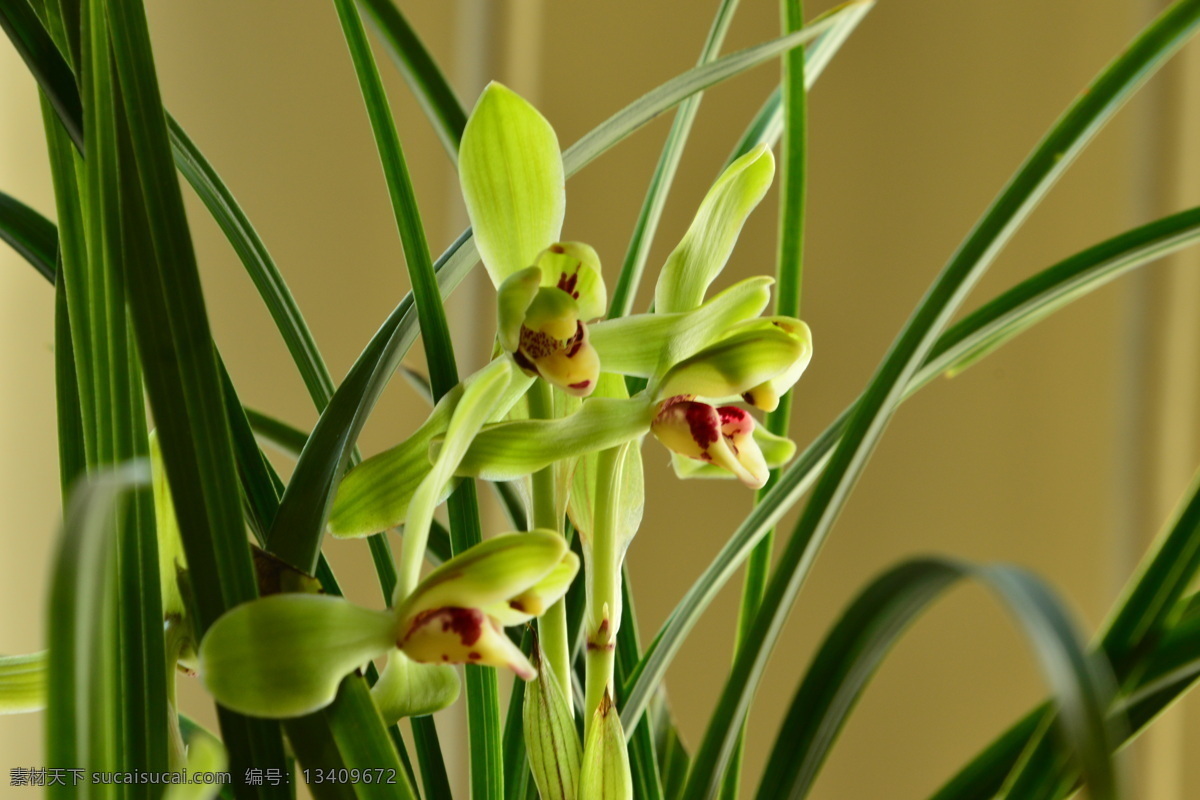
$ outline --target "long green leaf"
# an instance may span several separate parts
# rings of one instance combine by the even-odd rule
[[[379,74],[357,10],[352,0],[334,0],[371,122],[405,256],[435,399],[440,398],[458,383],[457,369],[444,309],[404,155]],[[466,668],[468,723],[472,796],[481,799],[504,797],[497,677],[495,671],[468,664]],[[451,541],[455,555],[482,540],[478,505],[472,484],[453,493],[449,501]],[[323,525],[324,517],[313,521]]]
[[[6,242],[48,279],[53,281],[56,270],[57,233],[53,224],[39,213],[7,194],[0,192],[0,239]]]
[[[642,273],[672,184],[703,95],[697,92],[680,103],[653,174],[635,226],[611,300],[608,314],[609,318],[624,316],[630,312]],[[738,5],[737,0],[722,0],[710,28],[698,62],[702,66],[715,60]]]
[[[357,0],[367,13],[385,49],[403,75],[425,112],[452,161],[456,161],[460,141],[467,117],[463,107],[441,71],[397,6],[390,0]]]
[[[0,24],[34,76],[76,147],[82,152],[84,147],[83,130],[83,109],[75,79],[67,62],[62,57],[55,43],[26,0],[9,0],[0,5]]]
[[[745,716],[767,660],[793,602],[841,508],[909,382],[935,342],[936,337],[995,256],[1087,142],[1149,75],[1183,44],[1200,20],[1200,1],[1184,0],[1166,11],[1084,93],[1054,127],[1006,187],[941,273],[885,358],[858,404],[845,432],[796,527],[765,594],[761,610],[730,675],[697,754],[684,796],[688,800],[711,797],[715,780],[728,761],[738,724]]]
[[[1024,631],[1061,708],[1059,723],[1085,772],[1093,798],[1114,797],[1117,785],[1111,755],[1114,745],[1105,716],[1111,693],[1103,660],[1086,655],[1060,602],[1044,584],[1025,571],[1009,566],[973,566],[942,559],[919,559],[902,563],[884,573],[859,594],[824,640],[804,677],[780,729],[757,795],[760,800],[806,797],[834,741],[869,680],[905,629],[945,590],[963,578],[976,578],[995,592]]]
[[[313,401],[319,411],[323,410],[334,390],[333,381],[308,327],[291,292],[257,232],[219,175],[175,120],[168,116],[168,126],[175,165],[192,186],[224,233],[255,284],[289,350]]]
[[[118,726],[119,649],[117,645],[117,614],[115,576],[115,529],[119,499],[126,492],[149,483],[148,470],[144,461],[96,473],[74,490],[54,563],[50,592],[47,639],[49,646],[47,671],[46,766],[110,772],[121,767],[113,735]],[[52,798],[100,798],[113,796],[111,787],[95,786],[86,781],[77,786],[47,786],[47,795]]]
[[[122,193],[121,216],[129,305],[141,356],[146,366],[146,388],[156,421],[190,571],[197,616],[194,623],[199,636],[227,609],[256,595],[241,510],[231,442],[195,258],[172,158],[144,11],[138,0],[111,0],[105,5],[128,128],[120,131],[124,146],[118,174]],[[278,724],[248,719],[222,710],[221,721],[234,770],[286,766]],[[260,787],[261,795],[286,794],[286,788]]]
[[[1171,657],[1187,658],[1200,653],[1190,644],[1179,645],[1183,633],[1193,629],[1194,623],[1188,616],[1196,614],[1194,605],[1180,600],[1200,568],[1200,480],[1195,480],[1170,522],[1131,580],[1099,640],[1099,648],[1109,661],[1124,690],[1134,694],[1148,692],[1145,687],[1178,680],[1177,666],[1164,667],[1159,646]],[[1052,711],[1040,707],[1019,725],[1007,732],[961,770],[936,796],[940,799],[990,796],[999,790],[1005,778],[1017,763],[1022,751]],[[1044,752],[1053,747],[1053,742],[1038,742],[1038,749]],[[1022,771],[1029,775],[1033,768],[1026,765]]]
[[[124,295],[128,247],[122,234],[120,183],[117,169],[119,112],[105,11],[96,3],[85,3],[82,14],[81,82],[85,125],[92,134],[82,175],[87,264],[67,265],[63,276],[67,283],[84,282],[88,308],[71,308],[71,315],[81,311],[91,331],[89,352],[76,352],[76,357],[89,359],[95,418],[83,422],[94,426],[94,448],[88,455],[89,466],[94,468],[148,455],[147,432],[139,364],[131,340]],[[119,654],[118,687],[121,698],[115,737],[119,763],[135,770],[156,771],[169,768],[167,741],[168,708],[163,620],[155,522],[145,494],[135,496],[130,512],[121,524],[116,546]],[[150,798],[151,788],[137,785],[128,792],[134,798]]]

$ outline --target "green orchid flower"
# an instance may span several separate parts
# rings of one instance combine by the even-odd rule
[[[498,342],[519,373],[488,396],[482,427],[448,481],[439,484],[437,502],[445,498],[463,475],[508,481],[652,433],[672,451],[675,471],[681,478],[737,477],[750,486],[760,486],[766,469],[781,466],[793,457],[796,445],[763,429],[747,414],[728,410],[739,401],[769,412],[800,377],[812,357],[811,332],[800,319],[760,316],[770,302],[771,277],[748,278],[706,299],[709,289],[727,262],[746,219],[765,194],[775,173],[770,149],[760,146],[730,164],[706,195],[690,227],[666,261],[656,287],[655,312],[596,322],[607,302],[598,256],[589,245],[559,241],[565,204],[561,155],[553,128],[527,101],[495,82],[484,91],[469,120],[459,157],[462,187],[484,265],[497,288]],[[338,537],[362,537],[406,522],[409,503],[444,445],[447,427],[464,393],[479,382],[478,372],[445,396],[424,424],[404,442],[361,463],[341,483],[328,521],[329,532]],[[575,410],[546,420],[525,420],[518,404],[538,375],[575,398]],[[633,398],[592,396],[603,374],[645,378],[648,389]]]
[[[529,376],[540,376],[563,391],[583,398],[594,390],[601,362],[588,340],[588,322],[604,314],[608,301],[596,251],[584,243],[559,241],[565,206],[564,174],[561,153],[553,127],[525,99],[496,82],[483,91],[464,130],[459,153],[460,182],[480,256],[498,292],[498,331],[500,344]]]
[[[536,670],[503,632],[503,626],[523,623],[563,595],[578,569],[578,560],[561,536],[548,530],[497,536],[465,551],[429,574],[400,604],[390,611],[369,610],[337,596],[294,593],[267,596],[236,607],[217,620],[199,647],[199,675],[220,704],[246,714],[283,719],[310,713],[333,702],[340,679],[372,659],[398,649],[406,661],[422,666],[470,663],[507,667],[526,680],[536,677]],[[449,704],[459,693],[456,678],[421,708],[425,714]],[[423,673],[418,683],[425,684],[432,674],[444,681],[445,673]]]
[[[596,323],[589,337],[604,373],[646,378],[648,387],[634,399],[592,398],[584,402],[577,412],[561,419],[507,421],[484,426],[460,464],[459,473],[498,481],[520,477],[566,458],[613,447],[650,432],[673,453],[676,470],[681,477],[735,477],[754,489],[763,485],[770,468],[783,464],[795,453],[792,442],[764,431],[747,411],[731,404],[740,401],[769,412],[802,375],[812,356],[811,331],[797,318],[759,316],[769,302],[770,277],[744,280],[706,301],[704,296],[725,265],[747,216],[764,196],[774,174],[774,158],[764,145],[733,161],[710,190],[686,234],[666,262],[656,287],[656,312]]]

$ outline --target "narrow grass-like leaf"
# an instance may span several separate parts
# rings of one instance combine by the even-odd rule
[[[1089,779],[1089,789],[1095,798],[1115,797],[1116,781],[1111,755],[1114,745],[1105,716],[1112,690],[1102,660],[1086,655],[1060,602],[1042,582],[1020,569],[1003,565],[978,567],[944,559],[919,559],[902,563],[884,573],[859,594],[824,640],[804,677],[780,729],[757,796],[762,800],[806,797],[834,741],[869,680],[905,629],[945,590],[963,578],[976,578],[996,593],[1024,631],[1062,710],[1058,721]]]
[[[93,332],[91,358],[96,402],[96,448],[90,458],[92,464],[118,463],[148,455],[145,403],[138,358],[132,342],[125,301],[127,251],[123,240],[117,172],[117,133],[120,115],[104,11],[98,3],[89,3],[82,13],[81,85],[86,128],[92,133],[83,171],[86,209],[84,215],[89,254],[86,269],[63,275],[70,282],[85,276],[89,296],[88,321]],[[121,724],[118,730],[123,733],[123,763],[134,769],[153,771],[169,768],[167,678],[159,563],[154,513],[145,493],[136,496],[117,540],[119,624],[121,655]],[[133,797],[151,797],[151,789],[137,786],[129,793]]]
[[[222,230],[251,277],[287,346],[318,411],[323,410],[333,393],[333,381],[308,327],[291,292],[257,232],[219,175],[175,120],[167,117],[174,161],[181,174],[187,179]]]
[[[693,800],[710,797],[731,753],[737,727],[743,719],[790,608],[820,548],[908,384],[953,313],[1007,241],[1082,148],[1123,103],[1190,35],[1200,20],[1200,0],[1188,0],[1174,4],[1143,32],[1098,78],[1057,123],[1009,183],[941,273],[873,377],[796,526],[763,599],[762,608],[738,656],[696,756],[683,798]]]
[[[836,53],[870,10],[870,4],[862,4],[846,9],[846,13],[842,13],[842,7],[836,7],[819,16],[808,24],[814,24],[827,16],[838,15],[836,24],[824,32],[807,47],[804,69],[804,82],[806,90],[810,90]],[[776,88],[768,97],[745,131],[726,162],[726,166],[759,145],[765,143],[772,147],[779,141],[784,127],[782,86]]]
[[[97,473],[75,489],[67,511],[52,574],[49,603],[47,695],[50,701],[46,716],[46,764],[50,767],[111,771],[121,766],[113,737],[118,724],[119,649],[117,645],[114,526],[118,519],[118,504],[122,494],[147,483],[150,477],[144,461]],[[52,798],[112,796],[110,788],[83,783],[79,786],[48,786],[46,795]]]
[[[424,800],[452,800],[452,796],[449,779],[440,744],[434,716],[430,715],[411,719],[412,732],[420,770]]]
[[[373,129],[406,260],[435,398],[440,398],[458,383],[457,370],[441,297],[404,156],[374,59],[360,18],[352,0],[334,0]],[[503,774],[500,759],[500,729],[498,696],[495,671],[481,672],[481,667],[466,665],[472,795],[480,800],[503,797]],[[472,485],[454,493],[449,502],[453,550],[456,554],[481,540],[478,505]],[[317,542],[326,516],[315,519]]]
[[[346,769],[350,770],[371,771],[373,776],[380,775],[385,779],[371,783],[361,782],[353,785],[354,793],[358,800],[418,800],[417,792],[410,782],[408,770],[398,757],[391,738],[372,700],[365,682],[360,676],[351,676],[342,681],[336,700],[321,713],[343,756]]]
[[[630,132],[687,97],[746,70],[770,60],[791,49],[812,41],[833,29],[846,15],[859,15],[873,4],[873,0],[852,0],[837,11],[794,33],[737,52],[691,70],[653,89],[637,101],[600,124],[564,152],[564,164],[568,178]]]
[[[57,46],[26,0],[9,0],[0,5],[0,24],[38,82],[75,145],[82,152],[84,148],[83,127],[83,111],[77,86],[69,65],[59,52]]]
[[[1169,657],[1186,659],[1200,653],[1189,644],[1179,645],[1195,626],[1196,605],[1180,599],[1200,568],[1200,481],[1195,481],[1174,516],[1129,583],[1099,641],[1099,647],[1111,664],[1124,692],[1146,694],[1146,687],[1179,680],[1176,666],[1164,666],[1159,644]],[[996,793],[1020,757],[1022,751],[1053,710],[1042,707],[1007,732],[959,772],[938,794],[939,798],[964,798]],[[1039,763],[1043,768],[1052,763],[1044,757],[1054,742],[1038,742],[1036,746],[1043,756]],[[1030,783],[1033,769],[1028,762],[1022,767],[1022,777]]]
[[[55,367],[55,391],[61,503],[65,509],[69,491],[76,481],[86,470],[86,441],[82,417],[82,409],[76,369],[75,353],[72,340],[65,280],[55,280],[55,347],[54,351]]]
[[[367,13],[383,46],[409,85],[453,162],[457,160],[458,147],[466,122],[467,116],[456,95],[436,63],[396,5],[390,0],[358,0],[359,4]]]
[[[191,574],[197,617],[194,621],[198,636],[229,607],[253,597],[256,593],[239,501],[238,485],[212,343],[179,185],[175,176],[144,11],[138,0],[112,0],[105,4],[128,129],[118,120],[123,149],[118,179],[121,187],[121,238],[129,277],[126,284],[139,350],[146,367],[146,387],[156,421]],[[222,727],[235,769],[284,767],[286,763],[277,724],[248,719],[223,710]],[[262,786],[261,795],[287,792]]]
[[[8,243],[24,258],[49,280],[53,281],[56,270],[57,234],[54,224],[33,209],[7,194],[0,192],[0,239]]]
[[[702,93],[698,92],[680,103],[655,169],[638,217],[612,297],[608,313],[609,318],[624,316],[630,312],[651,246],[679,163],[702,99]],[[699,59],[699,65],[707,64],[716,58],[737,6],[737,0],[722,0],[710,28]]]

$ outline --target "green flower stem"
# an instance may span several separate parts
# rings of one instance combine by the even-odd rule
[[[618,528],[620,473],[627,444],[602,451],[598,458],[593,525],[590,546],[584,549],[588,559],[588,595],[585,616],[587,628],[587,659],[584,716],[588,731],[606,695],[614,697],[613,684],[617,627],[620,623],[621,567],[623,548]]]
[[[549,663],[560,686],[570,687],[570,644],[567,625],[565,603],[561,599],[549,608],[538,620],[539,645],[545,658]],[[532,476],[533,511],[531,530],[540,528],[562,532],[562,520],[558,512],[557,492],[554,464],[535,472]],[[531,419],[551,419],[554,415],[553,389],[548,382],[538,379],[530,389],[528,395]],[[568,704],[572,702],[571,692],[565,692]]]

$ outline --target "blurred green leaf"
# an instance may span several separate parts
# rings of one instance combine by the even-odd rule
[[[965,577],[979,580],[996,594],[1022,628],[1061,709],[1057,722],[1088,777],[1089,791],[1094,798],[1115,798],[1117,785],[1112,756],[1116,743],[1106,716],[1113,689],[1105,661],[1086,653],[1061,603],[1041,581],[1023,570],[1007,566],[974,566],[943,559],[918,559],[904,562],[881,575],[858,595],[821,644],[799,687],[776,738],[757,796],[762,800],[806,797],[833,743],[865,687],[893,645],[917,617],[948,588]]]
[[[0,656],[0,715],[23,713],[42,710],[46,706],[47,658],[46,651],[26,655]]]

